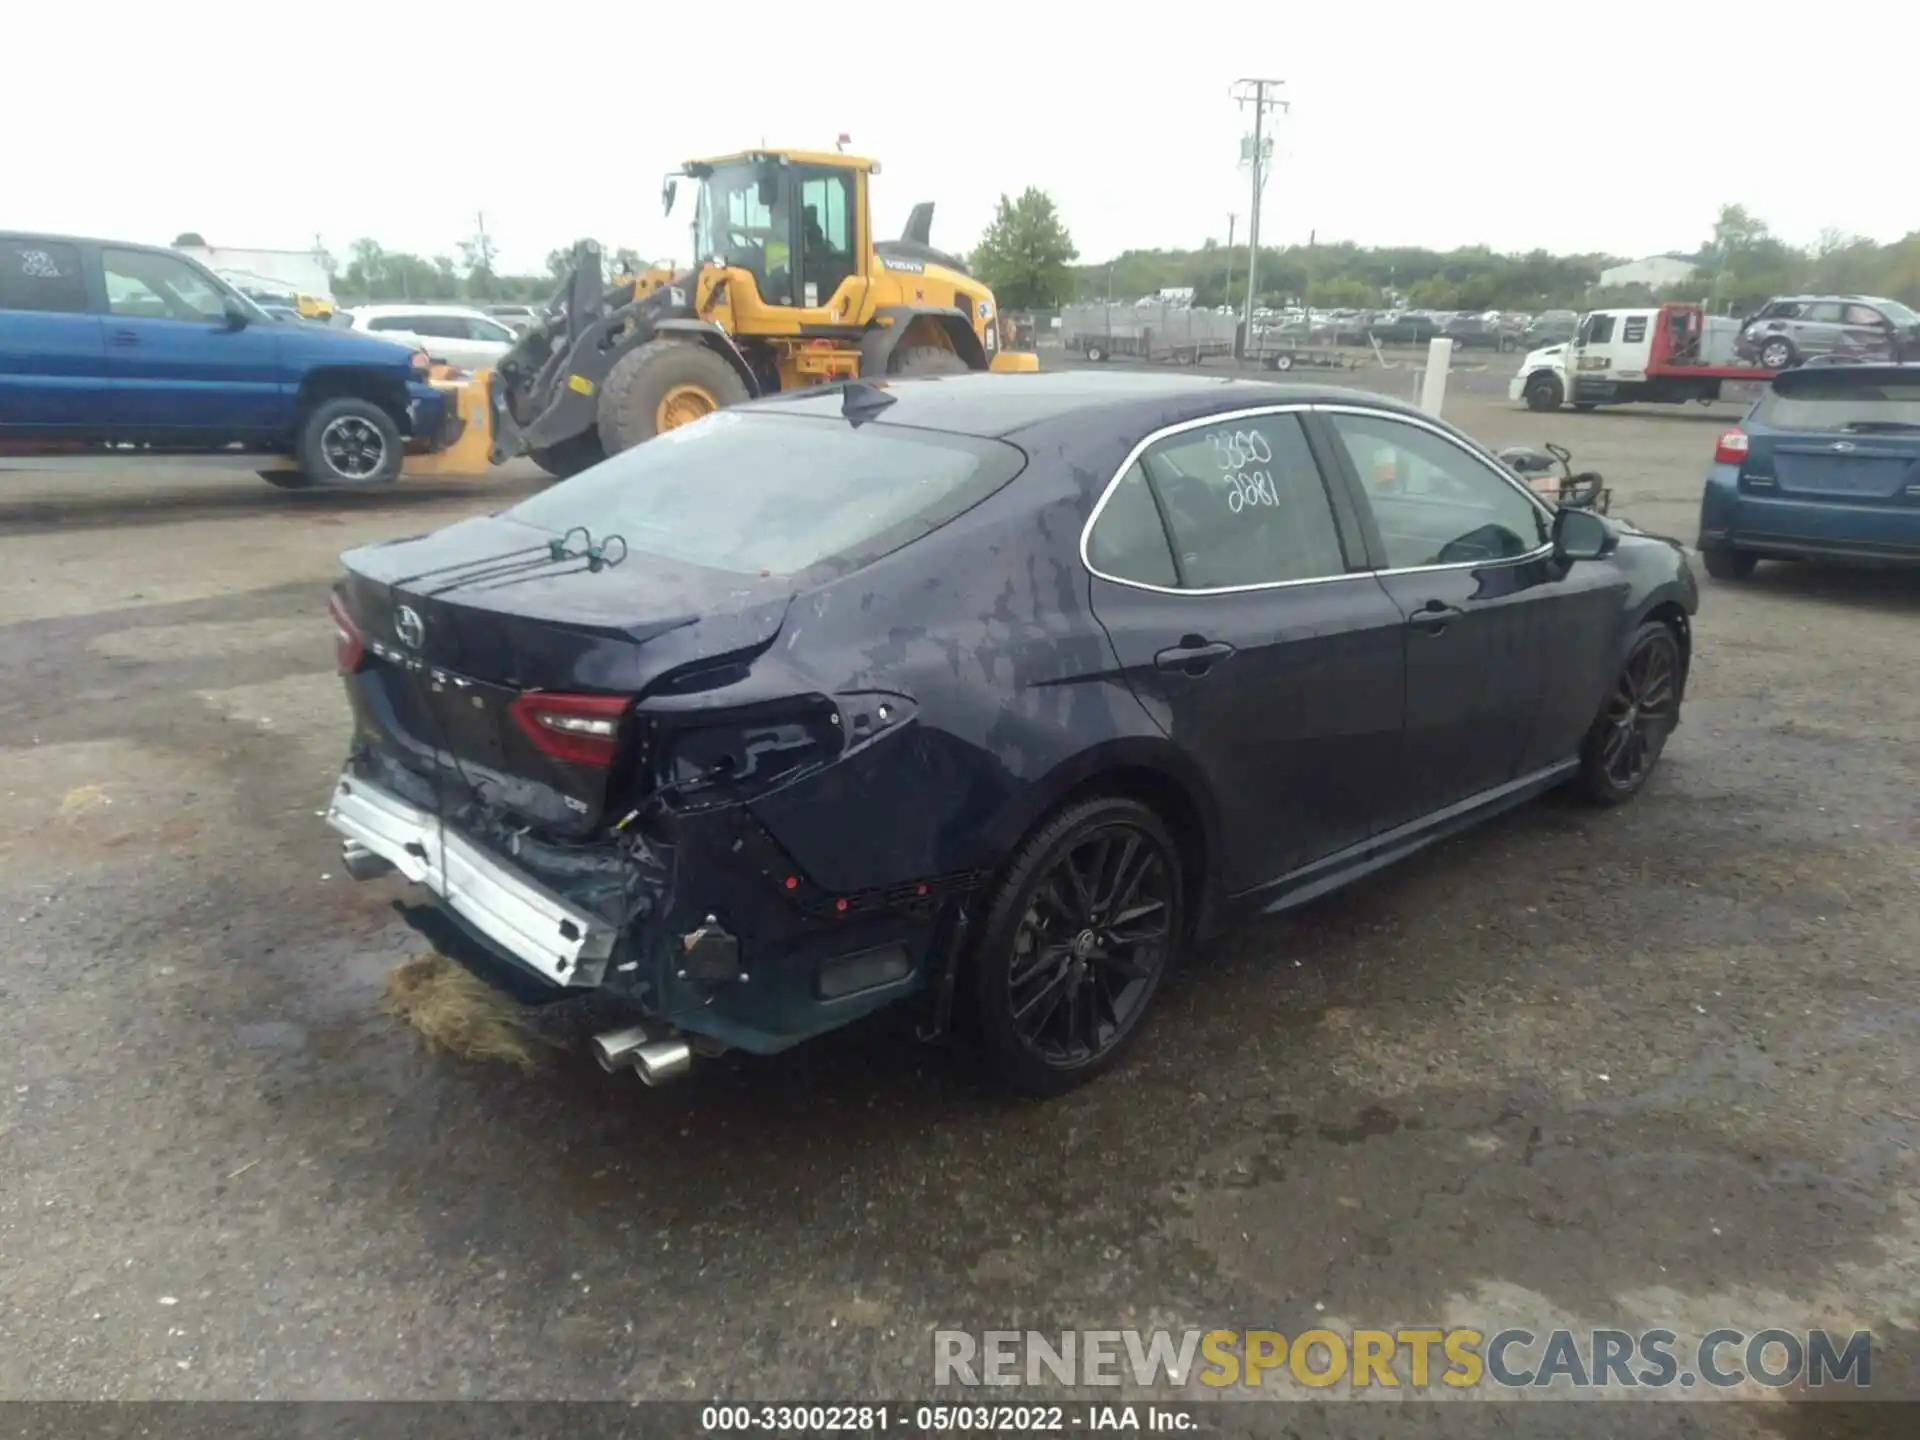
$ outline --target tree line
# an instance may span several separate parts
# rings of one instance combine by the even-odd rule
[[[1773,295],[1796,292],[1881,294],[1920,308],[1920,230],[1888,245],[1829,229],[1812,247],[1794,247],[1741,205],[1723,205],[1711,234],[1688,254],[1701,267],[1689,280],[1659,293],[1645,286],[1601,289],[1598,276],[1621,259],[1604,254],[1499,253],[1488,248],[1369,247],[1346,241],[1261,249],[1258,303],[1276,308],[1296,302],[1321,307],[1529,311],[1639,304],[1668,299],[1703,300],[1722,313],[1746,313]],[[1000,197],[993,219],[969,256],[970,267],[993,288],[1003,310],[1051,310],[1073,301],[1127,301],[1168,289],[1192,289],[1195,305],[1242,305],[1247,285],[1245,250],[1208,239],[1197,249],[1128,250],[1106,262],[1083,263],[1055,201],[1037,186]],[[394,300],[541,302],[551,295],[569,264],[571,249],[549,251],[544,275],[500,274],[483,239],[461,242],[456,253],[426,257],[388,249],[367,237],[354,242],[333,280],[336,296],[351,303]],[[637,273],[646,264],[634,249],[603,246],[615,273]]]
[[[458,255],[441,254],[428,258],[402,251],[388,250],[372,238],[361,238],[350,245],[347,264],[333,270],[332,287],[336,298],[350,304],[402,301],[493,303],[539,303],[551,297],[571,263],[572,247],[548,252],[543,275],[501,274],[495,268],[490,246],[479,240],[462,241],[457,247]],[[646,267],[638,252],[628,247],[603,247],[603,253],[615,273],[636,273]]]
[[[1440,251],[1421,247],[1367,247],[1348,241],[1260,249],[1257,303],[1275,308],[1298,303],[1323,308],[1377,309],[1398,306],[1444,310],[1537,311],[1554,308],[1583,309],[1701,299],[1718,312],[1746,314],[1769,298],[1784,293],[1863,293],[1890,297],[1920,308],[1920,230],[1887,245],[1830,229],[1810,248],[1785,243],[1743,205],[1723,205],[1710,235],[1685,256],[1700,267],[1688,281],[1657,291],[1649,286],[1601,287],[1600,274],[1623,260],[1607,254],[1500,253],[1483,246]],[[972,261],[1007,309],[1054,309],[1072,301],[1129,301],[1167,289],[1191,289],[1196,306],[1244,305],[1247,287],[1246,249],[1207,239],[1198,249],[1128,250],[1104,262],[1082,263],[1050,197],[1032,188],[1016,199],[1004,197]]]

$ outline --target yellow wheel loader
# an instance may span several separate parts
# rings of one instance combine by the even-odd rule
[[[691,162],[663,185],[663,203],[670,214],[682,179],[695,185],[694,267],[679,271],[657,268],[607,284],[599,246],[584,241],[545,312],[497,364],[490,385],[494,464],[525,453],[555,476],[568,476],[618,451],[749,397],[852,378],[1038,369],[1034,354],[1003,350],[995,298],[961,261],[930,246],[931,203],[916,206],[901,240],[874,239],[868,193],[876,162],[840,153],[762,149]]]

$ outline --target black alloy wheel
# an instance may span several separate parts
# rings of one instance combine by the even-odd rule
[[[1016,855],[994,896],[975,959],[975,991],[982,1031],[999,1078],[1017,1090],[1036,1095],[1056,1094],[1090,1078],[1111,1063],[1136,1029],[1176,956],[1184,918],[1183,872],[1171,837],[1154,812],[1133,800],[1105,797],[1076,804],[1043,827]]]
[[[1626,660],[1582,748],[1581,785],[1589,797],[1610,805],[1637,793],[1653,769],[1678,718],[1681,677],[1680,650],[1672,629],[1658,621],[1644,623],[1636,634]]]

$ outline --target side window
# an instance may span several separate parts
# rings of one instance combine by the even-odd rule
[[[1384,544],[1390,569],[1511,559],[1534,551],[1549,538],[1544,513],[1515,484],[1456,443],[1429,429],[1386,416],[1331,413],[1327,417],[1343,442],[1368,499]]]
[[[1871,307],[1857,304],[1848,304],[1845,310],[1844,324],[1858,326],[1878,326],[1886,323],[1880,313]]]
[[[415,321],[413,317],[395,316],[376,316],[370,319],[366,328],[371,331],[393,331],[416,333],[414,329]]]
[[[515,337],[511,331],[503,325],[492,320],[475,317],[470,317],[464,322],[470,339],[500,343],[512,343]]]
[[[1776,301],[1770,303],[1762,309],[1758,318],[1765,319],[1791,319],[1800,317],[1802,307],[1799,303],[1790,301]]]
[[[1141,461],[1171,536],[1180,586],[1187,589],[1208,589],[1276,583],[1340,575],[1348,570],[1326,490],[1297,415],[1283,413],[1236,418],[1174,436],[1149,449]]]
[[[803,234],[809,247],[819,246],[825,251],[847,256],[852,254],[853,242],[851,218],[853,179],[851,172],[831,171],[803,171],[801,194]]]
[[[89,308],[79,254],[75,246],[30,239],[0,239],[0,310],[32,311],[46,313],[85,313]]]
[[[1615,317],[1609,314],[1596,314],[1590,317],[1587,341],[1594,344],[1610,343],[1613,338]]]
[[[104,247],[101,251],[110,311],[117,316],[167,319],[199,323],[222,320],[227,296],[195,268],[173,255]]]
[[[1142,466],[1137,462],[1129,468],[1108,497],[1088,538],[1088,559],[1093,570],[1112,578],[1169,588],[1178,586],[1178,577],[1169,543],[1155,500],[1150,492]]]
[[[1837,302],[1817,302],[1806,307],[1805,319],[1819,323],[1840,323],[1842,318],[1842,306]]]
[[[1623,326],[1622,337],[1623,343],[1639,343],[1644,341],[1646,333],[1648,321],[1646,316],[1633,316],[1626,319]]]

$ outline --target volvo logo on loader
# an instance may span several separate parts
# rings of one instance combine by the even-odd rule
[[[425,628],[422,618],[412,607],[403,605],[395,611],[394,624],[395,634],[400,641],[411,649],[418,650],[423,645]]]

